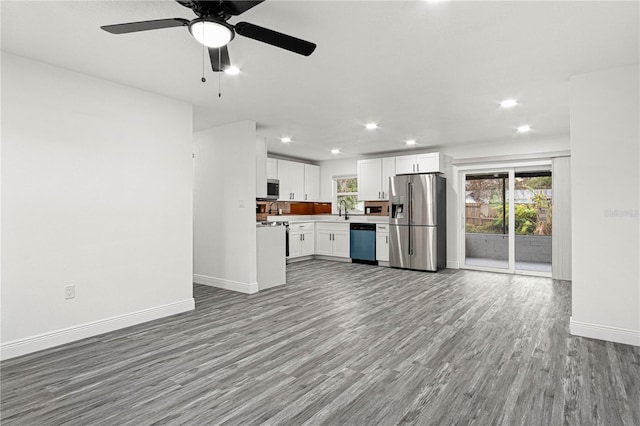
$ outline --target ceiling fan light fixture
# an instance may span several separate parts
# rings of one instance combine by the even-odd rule
[[[212,48],[218,48],[223,46],[230,42],[234,38],[234,33],[232,28],[229,24],[209,18],[203,18],[199,19],[195,19],[189,23],[189,30],[192,35],[197,41],[206,46]]]

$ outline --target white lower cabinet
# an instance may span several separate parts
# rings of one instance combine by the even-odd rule
[[[389,261],[389,224],[380,225],[379,223],[376,227],[376,260],[381,261]]]
[[[315,240],[314,223],[299,223],[290,225],[289,238],[289,259],[294,258],[313,255],[315,248]]]
[[[318,222],[316,225],[316,237],[315,254],[320,255],[349,258],[350,256],[350,230],[349,223],[326,223]]]

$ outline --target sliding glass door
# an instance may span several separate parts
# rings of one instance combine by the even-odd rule
[[[488,270],[539,275],[551,275],[551,244],[552,198],[551,171],[545,167],[534,169],[524,167],[462,173],[464,189],[464,211],[463,268]]]
[[[465,182],[465,265],[470,266],[509,269],[509,244],[508,219],[508,199],[509,177],[508,172],[496,172],[488,174],[467,174]]]
[[[520,172],[516,171],[514,184],[515,230],[515,271],[523,271],[551,273],[551,254],[552,196],[551,171],[526,171]]]

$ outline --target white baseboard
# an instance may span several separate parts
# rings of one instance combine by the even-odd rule
[[[318,255],[314,255],[313,257],[314,259],[325,260],[343,262],[350,263],[352,262],[351,258],[339,257],[334,256]]]
[[[309,255],[305,256],[297,257],[293,258],[289,257],[286,259],[286,263],[288,264],[293,263],[304,261],[314,259],[315,256],[313,255]]]
[[[449,269],[460,269],[458,261],[447,261],[446,267]]]
[[[570,320],[570,333],[573,335],[620,343],[636,346],[640,346],[640,330],[635,330],[578,321],[577,321],[572,318]]]
[[[4,360],[50,348],[75,341],[161,318],[192,310],[195,308],[195,299],[191,298],[186,300],[129,313],[88,323],[57,330],[9,342],[0,345],[0,359]]]
[[[243,283],[235,281],[218,278],[202,275],[194,274],[193,277],[194,283],[201,284],[224,289],[243,293],[248,294],[253,294],[258,292],[259,288],[258,282],[252,283]]]

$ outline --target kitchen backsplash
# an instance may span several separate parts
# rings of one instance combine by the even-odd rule
[[[256,200],[256,221],[262,221],[266,220],[267,216],[280,214],[285,215],[303,215],[326,214],[331,214],[331,203],[301,202],[277,201],[272,201]]]
[[[267,221],[267,216],[282,215],[309,215],[332,214],[331,203],[303,202],[275,201],[256,200],[256,221]],[[365,215],[376,216],[389,216],[389,205],[388,201],[366,201],[364,207],[365,211]]]

